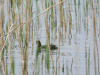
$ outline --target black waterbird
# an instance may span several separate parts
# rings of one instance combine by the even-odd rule
[[[46,45],[44,45],[42,46],[40,41],[38,40],[37,39],[36,43],[38,46],[39,47],[42,49],[46,49]],[[50,47],[51,50],[55,50],[59,48],[55,45],[51,44]]]

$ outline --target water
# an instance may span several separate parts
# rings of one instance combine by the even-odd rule
[[[66,27],[65,27],[64,26],[64,19],[62,19],[61,20],[63,20],[63,25],[60,20],[60,17],[59,6],[60,5],[56,6],[56,11],[54,8],[53,13],[52,15],[52,10],[48,10],[48,18],[46,17],[46,20],[48,20],[48,30],[50,29],[50,43],[54,44],[59,48],[56,50],[52,50],[51,53],[46,51],[46,49],[42,49],[42,51],[38,53],[37,54],[37,49],[36,40],[38,39],[40,40],[42,45],[46,45],[47,41],[46,29],[45,24],[44,16],[42,15],[34,19],[30,22],[30,24],[28,23],[26,24],[31,26],[30,27],[30,41],[28,42],[29,46],[26,51],[25,43],[26,35],[26,34],[28,31],[29,30],[26,31],[26,26],[24,23],[23,27],[23,31],[22,31],[24,36],[22,36],[23,38],[23,46],[22,43],[22,39],[21,41],[20,39],[23,55],[23,59],[21,59],[22,53],[21,55],[20,45],[18,39],[18,37],[16,31],[15,32],[15,39],[13,33],[10,34],[10,40],[14,40],[11,43],[11,54],[9,48],[9,44],[7,44],[6,42],[6,46],[8,46],[7,50],[5,48],[4,55],[4,62],[6,63],[3,63],[0,65],[0,71],[1,75],[5,74],[6,75],[8,74],[9,75],[13,73],[13,68],[14,70],[14,74],[17,75],[21,75],[24,73],[30,75],[54,75],[54,73],[57,75],[98,75],[100,74],[100,70],[98,70],[100,66],[98,61],[100,61],[100,50],[99,52],[100,46],[99,48],[100,40],[100,30],[99,19],[100,21],[99,14],[99,10],[97,10],[95,14],[96,20],[96,25],[95,23],[96,28],[94,31],[93,26],[94,28],[93,19],[93,12],[91,4],[92,3],[86,0],[84,1],[80,1],[80,5],[77,3],[79,2],[78,0],[70,1],[66,0],[64,3],[64,12],[62,11],[64,14],[65,22]],[[38,0],[36,5],[36,0],[32,1],[33,6],[32,7],[32,12],[36,11],[35,12],[31,17],[29,17],[28,16],[31,16],[28,14],[29,12],[28,7],[27,7],[27,19],[26,17],[26,10],[25,6],[26,4],[24,0],[21,6],[20,4],[20,11],[15,3],[18,21],[18,24],[20,24],[20,20],[22,23],[26,22],[26,19],[28,20],[33,18],[37,15],[42,12],[41,0]],[[8,23],[7,22],[7,6],[6,1],[4,1],[4,26],[3,24],[5,34],[8,32],[6,27]],[[11,24],[13,24],[12,13],[10,9],[10,16]],[[54,25],[52,29],[52,24],[53,26],[56,21],[57,23],[57,31],[55,26]],[[59,35],[60,30],[61,32],[60,45],[59,42]],[[98,8],[99,3],[95,4],[94,3],[94,8],[96,7]],[[45,1],[43,1],[43,5],[46,10],[46,8]],[[32,25],[31,23],[32,21],[33,25],[33,38],[32,35]],[[13,63],[13,56],[14,58],[14,66],[9,64]],[[89,2],[88,5],[88,7],[86,7],[86,1]],[[27,61],[26,65],[24,65],[24,60]],[[48,65],[46,65],[50,63],[49,71],[48,69]],[[29,59],[25,59],[25,50],[26,52],[26,58],[28,58]],[[51,6],[50,2],[48,0],[48,4]],[[72,25],[69,24],[70,20],[72,23]],[[15,17],[14,23],[16,23],[16,19]],[[23,14],[22,11],[22,6],[23,5]],[[3,10],[1,10],[0,8],[0,14]],[[55,16],[55,10],[56,12],[56,19]],[[95,35],[94,33],[96,30],[96,36]],[[97,37],[96,38],[96,40],[94,40],[94,37]],[[74,1],[76,1],[76,6],[74,2]],[[17,31],[19,35],[20,31]],[[8,43],[9,43],[9,37],[8,39]],[[66,28],[66,32],[65,34],[65,29]],[[4,72],[3,69],[3,68],[5,68]],[[53,15],[53,19],[51,16]],[[33,40],[33,44],[32,46],[32,42]],[[97,49],[98,47],[98,51],[97,53]],[[28,28],[28,26],[27,25],[27,30]],[[58,3],[58,1],[55,2]],[[3,66],[2,64],[3,64],[5,65]],[[71,17],[70,15],[71,12]],[[71,20],[72,17],[72,22]],[[22,65],[21,63],[22,60]],[[27,68],[23,68],[24,67],[25,67]],[[68,3],[68,7],[67,5]],[[45,15],[46,16],[46,12]],[[21,17],[20,15],[21,13]],[[60,26],[61,23],[61,27]],[[20,38],[21,39],[21,35]],[[96,43],[97,41],[97,45]],[[33,46],[33,50],[32,48]],[[53,67],[54,65],[54,69]]]

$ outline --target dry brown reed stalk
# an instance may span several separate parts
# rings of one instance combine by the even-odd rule
[[[20,59],[24,61],[21,62],[22,69],[22,73],[23,75],[26,74],[27,75],[27,65],[24,64],[27,64],[27,52],[28,54],[27,49],[27,34],[28,36],[27,27],[28,27],[26,22],[26,27],[25,26],[26,32],[26,37],[25,44],[25,48],[23,56],[23,59]],[[25,11],[26,16],[26,20],[27,22],[27,7],[25,5],[26,13]],[[26,0],[25,1],[27,4]],[[23,52],[22,51],[22,53],[23,53]]]
[[[48,25],[47,27],[48,29],[48,33],[49,35],[48,35],[50,39],[50,28],[50,23],[48,24],[48,11],[46,11],[46,15],[45,19],[46,17],[45,22],[46,20],[45,25]],[[46,6],[45,6],[47,10],[47,0],[46,1]],[[48,42],[49,40],[49,44],[50,44],[50,40],[49,38]]]
[[[27,69],[28,57],[28,50],[29,42],[28,44],[29,40],[28,36],[29,38],[29,32],[28,34],[29,30],[29,27],[27,22],[26,25],[26,34],[25,47],[24,60],[24,62],[23,71],[21,72],[29,74],[28,73]],[[27,13],[28,10],[26,10],[25,15],[26,13],[26,22],[28,18],[27,15],[28,11]],[[27,4],[27,0],[25,0],[26,4]],[[27,5],[26,6],[25,8],[27,9]]]
[[[25,50],[24,57],[24,64],[22,70],[23,75],[26,75],[24,74],[28,75],[27,66],[28,61],[27,56],[28,56],[27,53],[29,52]]]
[[[63,21],[64,26],[65,34],[64,32],[65,36],[65,40],[66,38],[66,25],[65,18],[64,14],[63,15],[62,13]],[[63,9],[63,13],[64,13],[64,8]]]
[[[32,21],[31,24],[32,28],[31,26],[32,36],[31,38],[32,42],[32,51],[33,49],[33,27],[34,21]],[[36,13],[34,12],[32,13],[31,14],[31,18],[33,13]],[[32,3],[32,1],[30,2]],[[30,5],[32,6],[32,4]],[[31,8],[32,8],[33,7],[31,7]]]
[[[3,73],[5,75],[5,65],[4,65],[4,56],[2,57],[2,62],[0,61],[1,65],[2,65]],[[0,18],[0,37],[3,36],[3,30],[2,30],[2,22]],[[0,38],[0,46],[3,47],[3,38]],[[0,49],[1,50],[1,49]],[[3,64],[3,65],[2,64]]]
[[[3,36],[3,32],[2,25],[2,20],[0,18],[0,37],[2,38],[1,38],[0,39],[0,43],[1,47],[3,47],[3,37],[1,36]]]
[[[2,22],[0,18],[0,38],[2,33]],[[0,39],[0,47],[2,44],[2,39],[1,37]]]
[[[29,6],[28,7],[30,8],[28,9],[28,17],[30,19],[32,18],[32,12],[31,12],[31,8],[32,8],[32,0],[29,1]],[[28,38],[29,38],[29,40],[28,41],[30,41],[30,27],[32,25],[32,21],[31,22],[29,22],[29,32],[28,31],[29,35]],[[31,1],[31,2],[30,2]],[[29,43],[29,42],[28,43]]]
[[[37,41],[38,39],[38,30],[39,24],[37,27]]]
[[[26,32],[26,42],[27,43],[28,32],[28,28],[27,24],[28,26],[27,19],[27,12],[28,10],[25,11],[25,15],[26,19],[25,17],[26,21],[26,28],[25,26]],[[25,45],[26,48],[25,49],[26,51],[27,45],[28,44],[26,44]],[[27,5],[27,0],[25,0],[25,1]],[[27,6],[25,6],[25,9],[27,9]]]
[[[32,27],[31,28],[32,33],[31,31],[32,37],[31,36],[32,43],[32,51],[33,49],[33,25],[34,21],[32,21],[31,24]],[[31,10],[33,5],[32,4],[32,0],[31,1],[31,5],[30,10]],[[32,13],[31,11],[30,15],[31,13],[30,17],[31,16],[32,19],[32,15],[34,12]]]
[[[1,61],[2,69],[3,69],[3,74],[6,75],[6,73],[5,73],[5,62],[4,62],[4,56],[2,57],[2,62]],[[3,64],[3,65],[2,64]]]
[[[4,22],[4,15],[2,13],[1,15],[3,15],[2,19],[1,21],[1,16],[0,17],[0,44],[2,48],[3,46],[3,31],[2,26],[2,22]],[[3,7],[4,3],[4,2],[3,0],[1,7],[1,11],[4,11],[4,7],[3,9],[4,5]],[[2,50],[1,49],[1,51],[2,51]]]
[[[100,34],[100,17],[99,19],[99,36]]]
[[[15,16],[14,7],[12,11],[11,10],[12,14],[12,15],[14,19],[13,20],[13,24],[15,21]],[[15,33],[17,32],[13,31],[12,34],[15,35]],[[14,41],[16,37],[17,36],[14,36]]]
[[[89,27],[89,36],[90,34],[90,20],[88,15]]]
[[[91,0],[91,4],[93,12],[93,36],[94,34],[93,39],[93,47],[94,59],[95,72],[95,75],[97,74],[96,69],[96,57],[95,53],[96,55],[95,46],[96,46],[97,51],[97,55],[98,61],[97,59],[98,63],[98,74],[99,72],[99,57],[98,48],[96,35],[96,22],[95,24],[96,20],[96,17],[95,12],[96,12],[93,6],[93,2]]]
[[[31,20],[28,24],[28,43],[29,45],[30,37],[30,28]],[[28,9],[28,19],[31,19],[30,13],[31,15],[30,8],[30,4],[31,6],[30,1],[31,0],[29,0]]]
[[[59,45],[58,58],[58,75],[60,74],[60,45],[61,33],[61,27],[62,21],[61,17],[62,19],[61,11],[62,13],[61,9],[61,5],[60,3],[59,6],[59,14],[60,20],[59,33]],[[62,1],[60,0],[58,0],[59,3]]]
[[[1,3],[0,9],[1,11],[2,5]]]
[[[23,22],[23,13],[22,15],[22,24]],[[22,6],[22,14],[23,12],[23,4]],[[23,30],[23,26],[21,26],[22,32]],[[23,3],[23,0],[22,1]]]
[[[73,61],[73,57],[72,59],[71,67],[70,71],[72,72]]]
[[[70,19],[68,17],[69,24],[69,34],[71,34],[71,27],[72,25]],[[69,6],[67,5],[69,12],[70,16],[69,17],[71,17],[71,12]],[[70,26],[70,24],[71,24],[71,25]]]
[[[1,15],[0,15],[0,45],[1,45],[1,47],[3,47],[3,27],[2,27],[3,25],[2,25],[3,23],[2,22],[4,22],[4,1],[2,1],[1,10],[3,13],[1,13]],[[2,15],[2,16],[1,15]],[[1,18],[2,17],[2,18]]]
[[[32,50],[33,50],[33,24],[32,24]],[[34,23],[34,22],[33,22]]]

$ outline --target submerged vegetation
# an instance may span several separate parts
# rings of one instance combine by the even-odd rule
[[[0,3],[0,74],[3,75],[55,75],[63,75],[61,74],[68,75],[73,75],[71,74],[77,75],[77,72],[79,75],[83,74],[84,75],[92,75],[90,74],[99,75],[100,73],[100,54],[100,50],[99,52],[100,47],[98,46],[100,43],[99,39],[100,35],[100,21],[99,14],[100,10],[99,9],[100,5],[99,0],[47,0],[1,0]]]

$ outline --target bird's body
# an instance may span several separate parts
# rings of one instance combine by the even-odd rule
[[[43,49],[46,49],[47,45],[44,45],[42,46],[40,41],[39,40],[37,41],[36,42],[38,46],[39,47]],[[51,51],[52,50],[58,49],[58,47],[56,47],[56,45],[51,44],[50,47]]]

